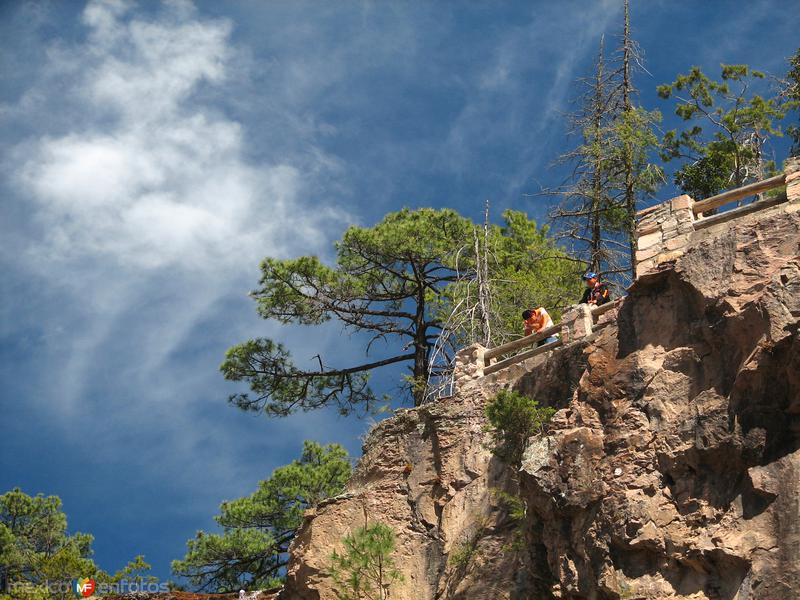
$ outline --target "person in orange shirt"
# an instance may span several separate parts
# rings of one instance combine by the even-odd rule
[[[544,307],[537,307],[539,308],[525,310],[522,314],[524,325],[524,335],[527,336],[553,326],[554,323]],[[556,340],[556,336],[552,336],[540,341],[538,345],[542,345]]]

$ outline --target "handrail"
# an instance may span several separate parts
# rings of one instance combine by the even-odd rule
[[[563,341],[559,339],[555,341],[512,356],[508,358],[493,364],[484,367],[483,372],[484,376],[501,370],[507,367],[527,359],[549,351],[563,345]]]
[[[693,224],[696,231],[713,226],[719,223],[726,222],[755,212],[773,207],[787,201],[787,197],[784,193],[773,197],[767,198],[739,207],[698,220]]]
[[[511,356],[491,364],[491,359],[534,344],[555,334],[562,332],[563,324],[559,323],[534,334],[485,350],[483,354],[484,367],[482,371],[483,376],[497,372],[515,364],[557,348],[564,345],[564,339],[559,339]],[[622,297],[610,302],[590,309],[593,323],[597,322],[600,316],[618,307]],[[608,324],[608,322],[598,327],[598,329]]]
[[[786,174],[782,173],[773,177],[738,188],[695,202],[692,207],[694,214],[697,215],[722,206],[726,204],[760,192],[779,187],[785,184]]]
[[[535,334],[526,336],[487,350],[484,355],[484,360],[488,361],[490,359],[533,344],[546,338],[555,333],[561,332],[561,325],[554,325]]]
[[[557,333],[561,333],[562,325],[559,323],[534,334],[520,338],[493,348],[487,349],[484,354],[484,360],[487,361],[507,353],[532,345]],[[616,307],[621,298],[592,309],[591,312],[594,322],[602,315]]]
[[[622,298],[617,299],[600,306],[595,307],[591,311],[592,317],[595,322],[599,316],[616,308],[618,304]]]

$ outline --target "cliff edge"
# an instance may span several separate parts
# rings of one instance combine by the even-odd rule
[[[463,377],[454,396],[399,413],[377,425],[369,434],[361,461],[344,494],[310,510],[293,544],[283,600],[336,599],[326,572],[330,553],[349,530],[376,520],[394,527],[398,542],[395,558],[405,577],[391,588],[391,599],[521,598],[608,599],[787,599],[800,597],[800,205],[792,201],[710,225],[679,249],[651,261],[634,283],[612,322],[592,335],[485,377]],[[558,410],[546,433],[530,439],[520,472],[514,472],[490,453],[483,406],[501,388],[514,388]],[[526,506],[524,519],[512,518],[501,491],[520,495]]]

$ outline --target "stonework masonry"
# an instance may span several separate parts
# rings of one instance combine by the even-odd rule
[[[640,211],[637,216],[636,245],[636,278],[658,269],[662,265],[673,262],[685,253],[686,249],[716,235],[717,231],[708,231],[707,226],[715,222],[716,218],[695,215],[695,202],[689,195],[682,195],[668,201]],[[795,158],[788,161],[785,168],[786,180],[785,202],[762,201],[764,209],[771,209],[779,203],[781,211],[792,212],[800,209],[800,159]],[[752,205],[752,209],[757,210],[760,205]]]
[[[785,169],[786,194],[757,202],[738,210],[709,217],[695,214],[695,202],[689,195],[682,195],[639,212],[637,216],[636,245],[636,278],[640,277],[673,264],[690,248],[716,238],[730,225],[730,220],[735,219],[745,222],[764,218],[774,212],[792,212],[800,210],[800,159],[794,158],[787,161]],[[568,309],[562,316],[560,337],[564,344],[573,343],[593,334],[593,329],[616,318],[617,310],[603,315],[594,326],[591,308],[586,305],[577,305]],[[484,355],[488,349],[479,344],[474,344],[456,353],[454,380],[456,389],[464,389],[484,377],[484,368],[496,360],[485,361]]]

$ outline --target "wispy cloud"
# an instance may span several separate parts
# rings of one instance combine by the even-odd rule
[[[50,70],[74,81],[67,93],[82,109],[76,121],[85,125],[62,136],[45,136],[26,145],[19,183],[28,192],[46,232],[45,243],[29,249],[68,261],[88,256],[101,260],[115,260],[120,267],[150,270],[167,267],[213,272],[229,268],[248,255],[289,253],[299,243],[319,249],[321,225],[344,216],[330,210],[303,213],[299,208],[303,192],[301,167],[291,164],[253,164],[245,160],[241,125],[208,106],[193,101],[201,87],[226,85],[227,66],[235,54],[229,44],[230,24],[222,20],[202,20],[191,17],[191,8],[182,4],[173,6],[162,20],[152,21],[124,17],[130,6],[120,1],[90,3],[82,17],[90,32],[86,43],[55,54]]]
[[[393,198],[390,190],[408,167],[446,155],[456,171],[476,162],[495,121],[503,144],[517,134],[528,91],[523,86],[532,69],[545,69],[551,82],[533,93],[547,98],[547,108],[559,103],[573,64],[586,45],[583,36],[552,66],[529,61],[527,47],[549,45],[558,37],[546,14],[534,14],[507,37],[480,40],[487,51],[472,68],[450,73],[452,62],[433,66],[425,58],[457,25],[451,12],[436,14],[418,7],[376,11],[370,4],[318,11],[312,24],[277,10],[264,19],[267,34],[258,59],[235,43],[232,21],[202,16],[191,3],[172,1],[151,13],[125,0],[93,0],[82,13],[79,41],[50,40],[44,65],[17,103],[5,105],[1,119],[28,123],[29,133],[7,150],[17,232],[0,252],[3,262],[26,277],[26,286],[5,299],[19,305],[14,311],[5,309],[0,331],[9,339],[31,331],[35,346],[30,360],[47,364],[47,375],[27,383],[24,400],[40,415],[53,414],[57,425],[69,430],[89,414],[99,425],[87,448],[100,444],[109,456],[125,455],[130,467],[151,465],[160,476],[195,490],[212,475],[221,489],[239,485],[243,444],[255,443],[236,428],[214,428],[209,403],[226,410],[216,367],[227,344],[276,330],[257,322],[243,293],[257,281],[256,263],[263,257],[326,252],[345,224],[358,218],[322,199],[350,197],[350,179],[358,175],[377,200],[364,199],[360,209],[369,213]],[[402,94],[443,82],[446,89],[460,89],[464,104],[435,129],[447,138],[428,135],[419,106],[402,102]],[[323,435],[328,415],[313,415],[272,427],[271,444]],[[339,330],[325,329],[308,334],[283,331],[299,361],[338,341]],[[385,163],[345,164],[327,142],[337,139],[346,144],[362,139]],[[395,117],[393,106],[402,112],[397,131],[416,126],[417,138],[395,139],[382,124]],[[20,308],[31,290],[38,287],[30,312]],[[498,102],[508,102],[501,119],[496,119]],[[588,23],[603,11],[599,9],[580,19]],[[118,437],[134,425],[146,429]],[[247,127],[235,115],[247,115]]]
[[[329,252],[331,239],[352,219],[344,208],[312,206],[311,192],[324,180],[336,182],[338,162],[306,138],[297,139],[287,158],[255,159],[241,123],[228,114],[223,98],[246,85],[248,61],[231,40],[232,24],[227,20],[201,17],[191,3],[172,1],[149,16],[133,3],[121,0],[94,0],[87,5],[81,17],[84,34],[77,43],[52,42],[38,80],[15,105],[5,107],[4,119],[30,120],[32,133],[7,150],[11,188],[18,233],[0,252],[4,264],[45,286],[36,292],[36,312],[24,310],[26,287],[4,299],[19,303],[13,315],[5,309],[1,332],[7,340],[35,330],[35,359],[47,365],[47,374],[27,383],[25,405],[71,432],[90,415],[95,427],[86,449],[100,443],[106,456],[125,455],[130,468],[149,466],[152,472],[191,487],[204,485],[189,479],[213,474],[219,483],[235,485],[240,450],[235,429],[221,430],[209,441],[208,401],[225,410],[217,366],[225,346],[268,330],[250,316],[225,324],[232,306],[246,316],[253,310],[243,294],[256,283],[258,262],[262,257]],[[312,434],[318,419],[292,420],[274,442]],[[304,357],[337,333],[319,332],[313,341],[297,337],[291,345]],[[286,130],[276,127],[270,132],[284,145]]]
[[[512,202],[526,186],[533,187],[533,182],[528,180],[533,172],[541,171],[552,158],[552,136],[563,130],[563,114],[568,109],[569,93],[576,78],[581,75],[577,67],[596,50],[596,44],[601,34],[613,28],[613,20],[620,15],[620,2],[606,0],[601,2],[552,4],[538,3],[530,8],[526,20],[507,32],[491,54],[474,73],[474,80],[463,82],[471,91],[460,113],[452,122],[446,143],[441,148],[441,159],[453,170],[463,172],[481,161],[481,155],[492,151],[492,145],[504,146],[505,150],[519,153],[514,161],[519,167],[511,177],[506,174],[497,191],[501,203]]]

